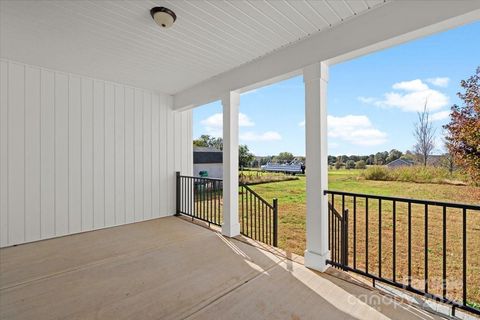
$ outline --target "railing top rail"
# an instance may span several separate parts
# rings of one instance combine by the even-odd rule
[[[335,209],[329,201],[328,204],[330,210],[331,210],[333,214],[340,218],[343,216],[338,212],[338,210],[336,208]]]
[[[194,176],[190,176],[180,175],[181,178],[188,178],[200,180],[217,181],[223,181],[222,179],[214,178],[204,177]]]
[[[268,202],[262,197],[259,195],[249,187],[245,184],[240,184],[240,187],[243,187],[250,192],[259,199],[262,203],[266,204],[269,208],[274,209],[274,206],[272,205]]]
[[[415,204],[420,204],[436,206],[443,206],[452,208],[456,208],[472,210],[480,210],[480,205],[465,204],[459,203],[444,202],[432,200],[423,200],[410,198],[406,198],[387,196],[383,196],[368,194],[355,193],[351,192],[347,192],[332,190],[324,190],[324,195],[329,194],[337,195],[354,196],[363,198],[367,198],[393,201],[404,202]]]

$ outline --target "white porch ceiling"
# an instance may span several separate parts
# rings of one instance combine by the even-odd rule
[[[0,57],[26,63],[132,85],[171,94],[175,94],[206,80],[269,54],[298,41],[332,28],[363,13],[388,4],[381,0],[369,0],[263,1],[257,0],[215,1],[211,0],[195,1],[79,1],[75,0],[57,1],[18,1],[2,0],[0,4]],[[171,29],[160,29],[151,18],[148,10],[155,6],[165,6],[177,13],[177,21]]]

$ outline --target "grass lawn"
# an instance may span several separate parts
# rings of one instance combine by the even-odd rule
[[[359,178],[361,170],[334,170],[329,173],[329,189],[350,192],[452,202],[480,204],[480,187],[414,183],[391,181],[372,181]],[[282,249],[302,255],[305,249],[305,216],[306,212],[305,197],[305,176],[297,180],[263,184],[252,186],[255,191],[270,202],[274,197],[279,199],[279,245]],[[448,297],[461,300],[462,240],[461,232],[462,220],[461,212],[453,210],[447,214],[447,245]],[[480,302],[480,212],[468,212],[467,239],[468,259],[467,280],[468,286],[467,299],[471,302]],[[441,294],[442,262],[442,215],[439,209],[433,208],[429,209],[428,251],[430,287],[432,293]],[[412,219],[413,223],[412,238],[412,265],[413,285],[423,289],[424,267],[424,224],[423,206],[413,206]],[[392,277],[392,260],[393,216],[391,203],[385,202],[382,208],[382,276]],[[407,272],[407,220],[406,207],[400,205],[397,209],[397,279],[403,279]],[[378,266],[378,203],[369,203],[369,257],[369,272],[376,274]],[[365,269],[365,217],[364,208],[360,202],[357,206],[357,267]],[[353,234],[349,236],[350,264],[353,256]],[[350,214],[350,233],[352,233],[352,215]]]

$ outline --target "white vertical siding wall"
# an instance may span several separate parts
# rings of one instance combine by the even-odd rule
[[[179,170],[186,174],[192,174],[192,122],[191,111],[173,113],[171,97],[142,89],[4,60],[0,60],[0,247],[171,215],[175,212],[174,189],[175,182],[174,173]]]

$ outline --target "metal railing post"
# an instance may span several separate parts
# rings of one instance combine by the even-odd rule
[[[276,247],[278,246],[278,199],[274,198],[276,199],[273,199],[273,246]]]
[[[344,259],[343,264],[345,268],[348,266],[348,219],[349,211],[347,208],[344,212],[344,225],[343,229],[344,233],[344,241],[343,245],[344,255]]]
[[[180,189],[180,173],[178,170],[176,173],[176,211],[175,215],[178,216],[180,215],[180,202],[181,198]]]

